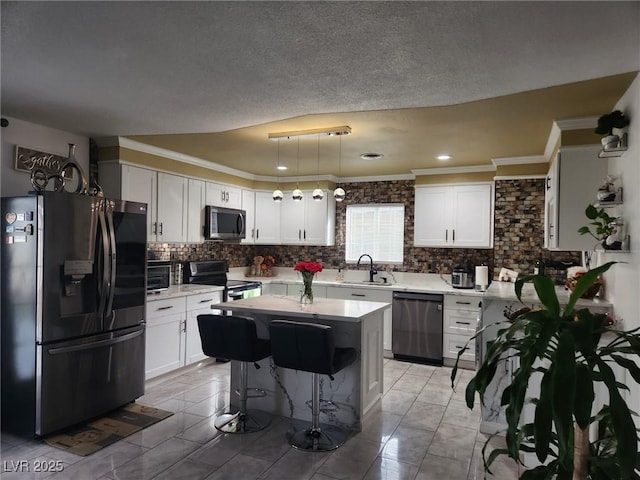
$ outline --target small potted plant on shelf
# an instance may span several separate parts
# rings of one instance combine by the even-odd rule
[[[599,209],[590,204],[585,210],[585,215],[592,221],[590,225],[596,228],[593,232],[590,226],[583,226],[578,231],[581,235],[588,234],[595,238],[602,247],[606,250],[621,250],[624,237],[622,219],[608,215],[603,208]]]
[[[598,124],[595,130],[595,133],[605,135],[601,140],[602,146],[605,151],[613,149],[619,146],[620,137],[613,134],[613,128],[621,129],[629,125],[630,121],[619,109],[612,112],[601,116],[598,120]]]
[[[622,394],[629,387],[617,379],[613,367],[628,373],[627,382],[640,383],[640,327],[628,332],[606,328],[611,323],[607,314],[593,313],[588,309],[576,307],[576,302],[614,262],[611,262],[586,272],[577,279],[566,306],[561,307],[552,279],[541,275],[521,277],[515,283],[516,298],[521,299],[523,284],[532,282],[541,306],[533,309],[523,308],[505,321],[485,353],[475,375],[465,389],[467,407],[473,408],[476,392],[482,402],[497,371],[513,358],[518,358],[518,366],[501,398],[501,405],[506,408],[506,448],[495,448],[487,457],[485,450],[490,444],[491,436],[483,449],[483,459],[486,472],[491,473],[491,464],[500,455],[506,455],[525,467],[520,480],[586,480],[639,479],[640,456],[636,447],[639,439],[631,411]],[[597,385],[608,392],[605,406],[595,412]],[[532,422],[522,416],[524,405],[532,405],[534,410]],[[535,454],[536,465],[522,454]],[[451,376],[453,385],[457,371],[457,361]],[[483,334],[483,328],[470,341]]]

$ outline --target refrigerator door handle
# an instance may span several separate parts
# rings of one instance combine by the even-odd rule
[[[109,318],[112,323],[113,310],[112,310],[115,291],[116,267],[116,248],[115,231],[113,219],[113,205],[110,201],[106,207],[106,216],[108,227],[109,247],[109,278],[108,299],[105,312],[105,319]],[[111,330],[111,325],[107,328]]]
[[[98,310],[98,315],[103,316],[104,315],[108,292],[109,284],[109,273],[108,269],[109,255],[109,245],[110,247],[104,210],[100,208],[99,215],[99,222],[102,239],[102,260],[100,265],[100,269],[102,277],[99,290],[99,297],[100,295]]]
[[[72,346],[55,348],[48,350],[49,355],[53,355],[62,354],[103,347],[112,345],[130,340],[143,334],[144,329],[140,329],[140,330],[110,339],[103,340],[91,343]]]

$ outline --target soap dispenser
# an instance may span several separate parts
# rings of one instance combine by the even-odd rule
[[[344,280],[344,273],[343,273],[341,268],[339,268],[337,273],[336,274],[335,281],[338,282],[343,282]]]

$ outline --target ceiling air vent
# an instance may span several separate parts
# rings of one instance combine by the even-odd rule
[[[380,153],[363,153],[359,156],[364,160],[376,160],[381,159],[384,155]]]

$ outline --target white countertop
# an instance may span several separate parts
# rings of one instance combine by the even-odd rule
[[[489,287],[485,294],[485,298],[490,299],[496,299],[508,301],[518,301],[515,291],[515,283],[507,282],[494,281]],[[535,291],[533,284],[527,283],[523,286],[521,300],[524,303],[540,303]],[[588,307],[601,307],[605,308],[612,307],[611,303],[605,300],[596,298],[592,300],[580,298],[577,302],[577,306]],[[565,305],[569,302],[570,291],[563,286],[555,286],[556,294],[561,305]]]
[[[222,286],[204,285],[186,284],[180,285],[172,285],[166,290],[157,293],[147,294],[147,301],[162,300],[175,297],[186,296],[219,291],[222,292],[225,288]]]
[[[387,284],[379,283],[365,283],[368,279],[368,269],[344,271],[345,280],[341,282],[336,281],[337,269],[325,269],[314,277],[313,284],[349,288],[367,288],[394,291],[408,291],[422,293],[431,293],[453,295],[471,295],[480,297],[485,293],[471,289],[463,289],[453,288],[448,282],[452,275],[427,274],[400,272],[394,272],[390,273],[382,271],[376,276],[378,280],[383,277],[387,278]],[[228,279],[241,280],[256,280],[266,284],[273,283],[302,283],[302,276],[291,268],[275,268],[275,275],[268,277],[249,277],[245,276],[246,268],[231,268],[228,274]]]
[[[316,298],[312,304],[300,304],[297,298],[279,295],[266,295],[222,303],[215,308],[226,309],[241,313],[254,313],[272,315],[276,314],[284,317],[291,316],[297,319],[304,318],[356,322],[361,321],[371,314],[391,307],[390,303],[378,302]]]

